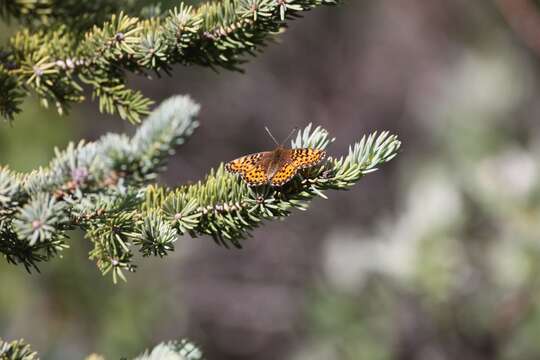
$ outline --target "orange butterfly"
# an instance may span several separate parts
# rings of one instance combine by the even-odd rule
[[[231,173],[239,173],[243,180],[250,186],[258,186],[266,184],[276,187],[282,186],[292,179],[299,170],[317,165],[323,160],[326,154],[324,150],[308,148],[288,149],[284,148],[283,143],[295,132],[293,131],[282,144],[278,143],[266,126],[265,129],[278,147],[275,150],[256,153],[244,156],[227,163],[225,169]]]

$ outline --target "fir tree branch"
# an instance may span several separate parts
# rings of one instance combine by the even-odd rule
[[[79,228],[84,230],[87,238],[94,244],[90,256],[103,274],[111,273],[115,282],[120,278],[125,280],[125,272],[137,269],[132,259],[136,248],[144,256],[164,256],[174,250],[178,236],[186,234],[193,236],[210,235],[221,245],[241,247],[241,240],[248,236],[250,231],[265,221],[288,216],[293,209],[305,210],[314,197],[325,197],[324,190],[348,190],[365,175],[396,156],[400,143],[396,136],[387,133],[371,134],[352,146],[346,156],[328,159],[321,165],[304,170],[285,186],[278,188],[266,186],[251,188],[235,175],[227,173],[222,164],[201,182],[172,189],[152,185],[157,173],[165,168],[167,159],[177,146],[183,143],[197,125],[194,119],[200,107],[185,97],[175,97],[165,102],[151,114],[132,138],[121,135],[108,134],[95,143],[70,144],[65,151],[58,151],[48,167],[28,174],[17,174],[5,169],[0,169],[0,251],[9,263],[24,265],[29,271],[40,262],[49,260],[67,247],[68,229]],[[319,127],[313,129],[309,124],[293,142],[291,146],[325,149],[333,140],[325,130]]]
[[[15,35],[6,49],[3,62],[5,70],[15,83],[20,84],[24,92],[35,92],[45,105],[54,104],[61,113],[71,103],[83,101],[81,85],[86,84],[93,88],[93,96],[99,98],[100,110],[109,113],[118,113],[122,118],[136,122],[147,113],[151,102],[140,93],[127,88],[126,72],[141,74],[170,72],[173,64],[198,65],[239,71],[247,55],[253,55],[271,39],[285,29],[286,21],[298,17],[303,12],[319,6],[336,4],[338,0],[224,0],[205,4],[197,8],[182,4],[165,14],[148,19],[129,16],[122,12],[100,26],[95,26],[82,37],[69,26],[53,26],[34,31],[24,30]],[[0,83],[0,92],[13,96],[4,88],[9,86]],[[12,114],[15,110],[0,108],[0,113]]]
[[[133,360],[203,360],[203,353],[193,344],[186,340],[179,341],[181,342],[172,341],[159,344],[151,351],[147,351]]]
[[[16,78],[10,76],[4,65],[0,64],[0,116],[11,121],[16,113],[19,112],[19,108],[25,93],[21,92],[21,87]],[[2,60],[0,52],[0,63]]]
[[[192,133],[197,126],[195,119],[200,107],[186,97],[173,97],[157,108],[131,139],[125,136],[109,134],[94,143],[70,144],[65,151],[58,151],[48,167],[26,174],[17,174],[5,168],[0,168],[0,251],[9,263],[22,264],[29,270],[37,267],[37,263],[48,260],[66,248],[66,232],[75,227],[83,228],[96,247],[91,255],[105,274],[113,268],[113,277],[121,276],[121,269],[134,270],[129,261],[132,255],[126,244],[131,243],[133,237],[132,230],[140,219],[136,209],[143,199],[144,186],[154,179],[158,171],[164,168],[167,159]]]
[[[18,340],[9,342],[3,341],[0,337],[0,360],[38,360],[37,353],[31,350],[30,345],[26,344],[23,340]]]
[[[0,17],[6,20],[16,19],[20,23],[33,28],[37,28],[54,25],[58,23],[68,24],[75,31],[83,31],[98,23],[102,23],[112,13],[118,12],[120,4],[118,1],[110,0],[97,0],[89,1],[67,0],[3,0],[0,3]],[[133,10],[135,6],[134,0],[126,0],[121,3],[123,10]]]
[[[47,0],[3,0],[0,4],[0,17],[8,20],[14,18],[22,20],[27,19],[34,19],[38,18],[43,20],[52,12],[51,1]]]
[[[146,351],[132,360],[203,360],[203,353],[192,343],[186,340],[180,341],[171,341],[162,343],[154,347],[151,351]],[[22,340],[7,342],[0,338],[0,360],[39,360],[38,354],[31,350],[30,346]],[[105,358],[96,354],[92,354],[85,359],[88,360],[105,360]]]
[[[235,176],[224,171],[224,164],[220,165],[216,171],[211,171],[205,180],[193,185],[189,185],[170,190],[159,187],[150,187],[146,194],[147,199],[144,208],[154,212],[161,212],[164,221],[175,227],[179,234],[188,234],[195,236],[206,234],[212,236],[217,243],[226,246],[230,243],[237,247],[241,247],[240,241],[249,235],[249,231],[261,225],[264,220],[270,220],[290,215],[293,209],[306,210],[310,201],[315,197],[326,197],[324,190],[348,190],[366,174],[376,170],[378,165],[389,161],[396,156],[400,143],[396,136],[384,132],[379,134],[375,133],[363,138],[351,147],[346,157],[330,158],[322,165],[301,171],[301,174],[281,188],[266,186],[252,188]],[[328,132],[320,127],[313,129],[309,124],[292,143],[293,148],[310,148],[325,149],[334,139],[329,137]]]

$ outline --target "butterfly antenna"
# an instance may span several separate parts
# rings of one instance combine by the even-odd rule
[[[291,132],[282,143],[281,146],[283,146],[287,141],[288,140],[292,137],[293,134],[299,130],[299,129],[296,125]]]
[[[266,131],[278,147],[279,146],[281,145],[278,142],[272,134],[268,128],[268,127],[265,126],[265,129]]]

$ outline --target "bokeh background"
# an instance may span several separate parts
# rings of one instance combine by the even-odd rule
[[[138,272],[129,276],[129,282],[113,286],[110,277],[102,277],[87,258],[89,244],[77,233],[65,256],[43,265],[41,274],[31,274],[0,261],[0,336],[7,339],[25,338],[46,359],[77,359],[96,351],[112,359],[133,356],[163,340],[188,337],[203,347],[208,359],[306,360],[407,359],[435,360],[456,359],[539,359],[540,351],[540,103],[540,6],[533,0],[368,0],[349,1],[339,7],[318,9],[292,25],[288,32],[245,67],[245,74],[177,67],[172,78],[149,80],[133,77],[131,83],[158,102],[176,93],[190,93],[202,106],[201,127],[172,160],[169,169],[159,180],[172,186],[201,178],[212,167],[242,154],[273,147],[263,129],[266,124],[281,138],[293,128],[312,122],[326,127],[337,139],[330,151],[334,156],[345,152],[348,145],[372,130],[388,130],[399,135],[404,145],[400,156],[346,193],[330,192],[328,200],[316,200],[309,211],[263,226],[241,251],[217,247],[210,238],[180,238],[175,254],[163,259],[140,259]],[[55,146],[64,147],[70,140],[92,140],[109,131],[133,131],[132,126],[116,118],[99,114],[95,103],[88,102],[74,108],[67,118],[39,107],[34,99],[25,102],[24,111],[12,125],[0,125],[0,163],[24,172],[49,162]],[[12,31],[4,23],[2,34]]]

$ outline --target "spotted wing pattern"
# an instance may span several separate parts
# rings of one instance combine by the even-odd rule
[[[308,148],[302,148],[300,149],[292,149],[291,151],[290,158],[295,167],[299,169],[309,168],[318,164],[323,160],[327,153],[324,150]]]
[[[320,163],[325,158],[325,151],[323,150],[307,148],[303,148],[299,149],[294,149],[288,150],[287,159],[280,167],[269,181],[272,186],[282,186],[293,178],[296,174],[298,170],[314,166]]]
[[[289,161],[284,163],[272,177],[270,180],[270,185],[276,187],[282,186],[293,178],[296,174],[298,170],[294,163]]]
[[[267,163],[266,159],[271,155],[271,152],[261,152],[244,156],[229,162],[225,166],[226,170],[232,173],[238,173],[249,186],[257,186],[265,184],[268,182],[267,173]]]

